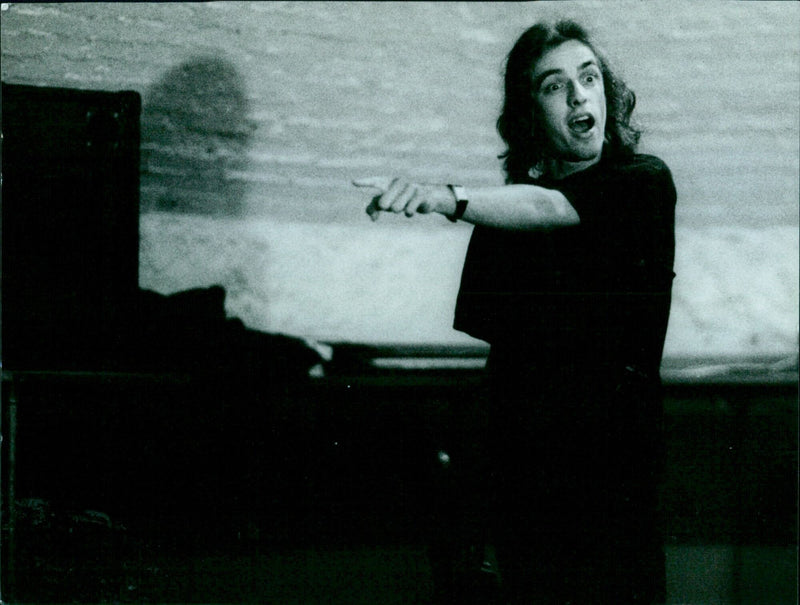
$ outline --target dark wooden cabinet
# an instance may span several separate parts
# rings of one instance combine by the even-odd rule
[[[103,361],[126,302],[138,288],[139,134],[140,95],[134,91],[108,92],[35,87],[2,83],[3,174],[2,229],[2,360],[4,369],[88,369]]]

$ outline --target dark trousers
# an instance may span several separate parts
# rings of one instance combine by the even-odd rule
[[[658,382],[630,370],[565,364],[534,367],[522,364],[501,364],[490,358],[490,444],[494,502],[491,509],[490,540],[494,543],[506,603],[590,604],[663,603],[665,599],[665,565],[659,517],[658,496],[663,460],[662,409]]]

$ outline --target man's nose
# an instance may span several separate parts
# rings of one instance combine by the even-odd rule
[[[579,82],[571,82],[569,89],[570,92],[568,100],[569,104],[574,107],[580,105],[586,101],[587,97],[584,89]]]

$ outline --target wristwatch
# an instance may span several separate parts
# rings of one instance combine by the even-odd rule
[[[464,188],[459,185],[448,184],[447,186],[453,194],[456,201],[456,207],[455,212],[451,215],[447,215],[447,218],[452,222],[456,222],[463,217],[468,204],[468,200]]]

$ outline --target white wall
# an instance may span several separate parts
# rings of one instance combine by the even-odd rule
[[[409,222],[392,217],[372,225],[363,214],[365,196],[348,185],[353,177],[396,172],[421,179],[487,184],[503,181],[496,155],[503,149],[493,127],[499,106],[502,60],[519,33],[540,17],[571,16],[586,22],[639,97],[638,117],[646,132],[641,150],[658,154],[672,167],[679,191],[676,299],[666,350],[669,355],[741,355],[790,352],[797,349],[800,79],[800,5],[781,2],[618,2],[534,3],[373,3],[293,2],[5,4],[2,11],[2,79],[7,82],[113,90],[136,89],[143,95],[141,286],[167,292],[219,282],[228,289],[228,310],[254,328],[331,340],[465,342],[449,328],[454,293],[469,229],[435,217]]]

